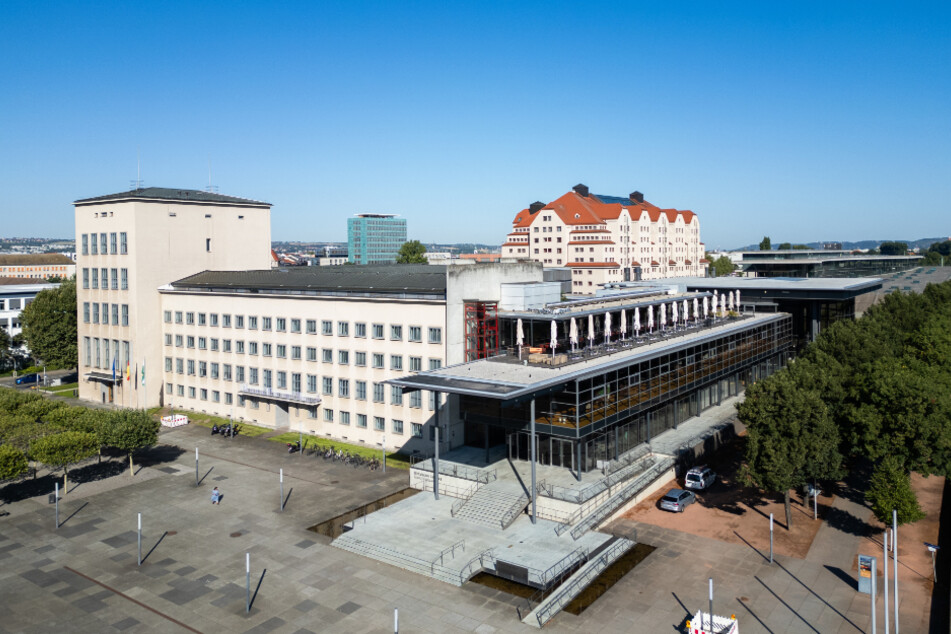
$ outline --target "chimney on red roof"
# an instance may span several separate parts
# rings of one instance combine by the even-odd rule
[[[577,185],[572,188],[576,193],[583,197],[588,197],[589,193],[589,189],[586,185],[582,184]]]
[[[644,196],[640,191],[635,191],[629,195],[630,200],[635,203],[644,203]]]
[[[539,202],[541,201],[536,201],[529,206],[529,210],[530,214],[534,214],[541,210],[541,209],[545,207],[545,203]]]

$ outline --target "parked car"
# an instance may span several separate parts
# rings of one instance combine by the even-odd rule
[[[32,373],[30,374],[24,375],[17,378],[15,382],[18,385],[22,385],[34,383],[39,383],[40,379],[40,375],[36,373]]]
[[[661,498],[660,503],[660,509],[676,512],[683,512],[686,506],[696,501],[696,497],[693,492],[681,489],[673,488],[666,495]]]
[[[685,476],[685,487],[688,489],[703,490],[711,486],[716,480],[716,474],[708,466],[701,466],[690,469]]]

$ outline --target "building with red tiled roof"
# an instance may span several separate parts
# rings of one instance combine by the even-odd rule
[[[548,267],[566,267],[572,270],[572,292],[580,294],[593,294],[601,284],[613,282],[705,275],[704,246],[700,239],[699,219],[693,211],[660,208],[645,200],[642,193],[636,191],[625,198],[592,194],[586,185],[580,184],[551,203],[536,202],[515,215],[512,229],[502,246],[502,257],[537,261]]]

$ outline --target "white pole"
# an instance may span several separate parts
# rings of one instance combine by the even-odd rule
[[[279,476],[280,482],[280,507],[282,513],[284,509],[283,479],[283,470],[281,467]]]
[[[814,482],[813,498],[814,496],[814,520],[817,520],[817,500],[819,491],[816,484]]]
[[[195,449],[195,460],[196,464],[195,471],[196,483],[196,487],[200,486],[199,485],[199,451],[197,447]]]
[[[899,634],[899,608],[898,581],[898,560],[897,537],[897,510],[893,509],[892,545],[893,555],[893,590],[895,634]]]
[[[384,474],[386,471],[386,455],[385,434],[382,438],[382,468]]]
[[[877,629],[876,626],[876,606],[875,608],[877,584],[876,573],[876,558],[871,558],[871,591],[870,595],[871,607],[871,634],[876,634]]]
[[[59,490],[58,481],[54,482],[55,488],[54,492],[55,498],[55,517],[56,529],[60,528],[59,527],[59,504],[58,506],[59,498]]]
[[[142,562],[141,547],[141,536],[142,522],[141,513],[138,513],[138,525],[137,532],[138,540],[137,538],[138,544],[138,564],[140,567]]]
[[[394,607],[394,634],[398,634],[399,630],[398,619],[398,609]]]
[[[712,632],[714,628],[713,623],[713,580],[711,576],[709,579],[709,630]],[[701,626],[702,624],[702,618],[701,620]]]
[[[889,634],[890,625],[889,620],[889,598],[888,575],[888,555],[889,529],[886,528],[883,537],[883,594],[884,616],[884,630],[885,634]]]
[[[246,613],[250,613],[250,556],[249,552],[246,552]]]
[[[772,512],[770,515],[770,525],[769,523],[770,529],[770,556],[769,560],[771,565],[773,562],[773,554],[774,532],[774,515]]]

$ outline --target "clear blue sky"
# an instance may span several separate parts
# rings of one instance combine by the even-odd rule
[[[602,4],[583,2],[284,2],[34,2],[11,0],[0,3],[0,208],[4,235],[73,236],[72,200],[129,189],[139,151],[145,185],[202,189],[211,177],[222,193],[271,201],[274,239],[345,240],[347,216],[362,212],[393,212],[407,217],[410,237],[425,241],[501,243],[516,212],[535,200],[550,201],[582,181],[597,193],[624,195],[637,188],[654,204],[696,211],[708,249],[738,247],[771,235],[773,242],[931,237],[951,234],[951,3],[659,2]]]

